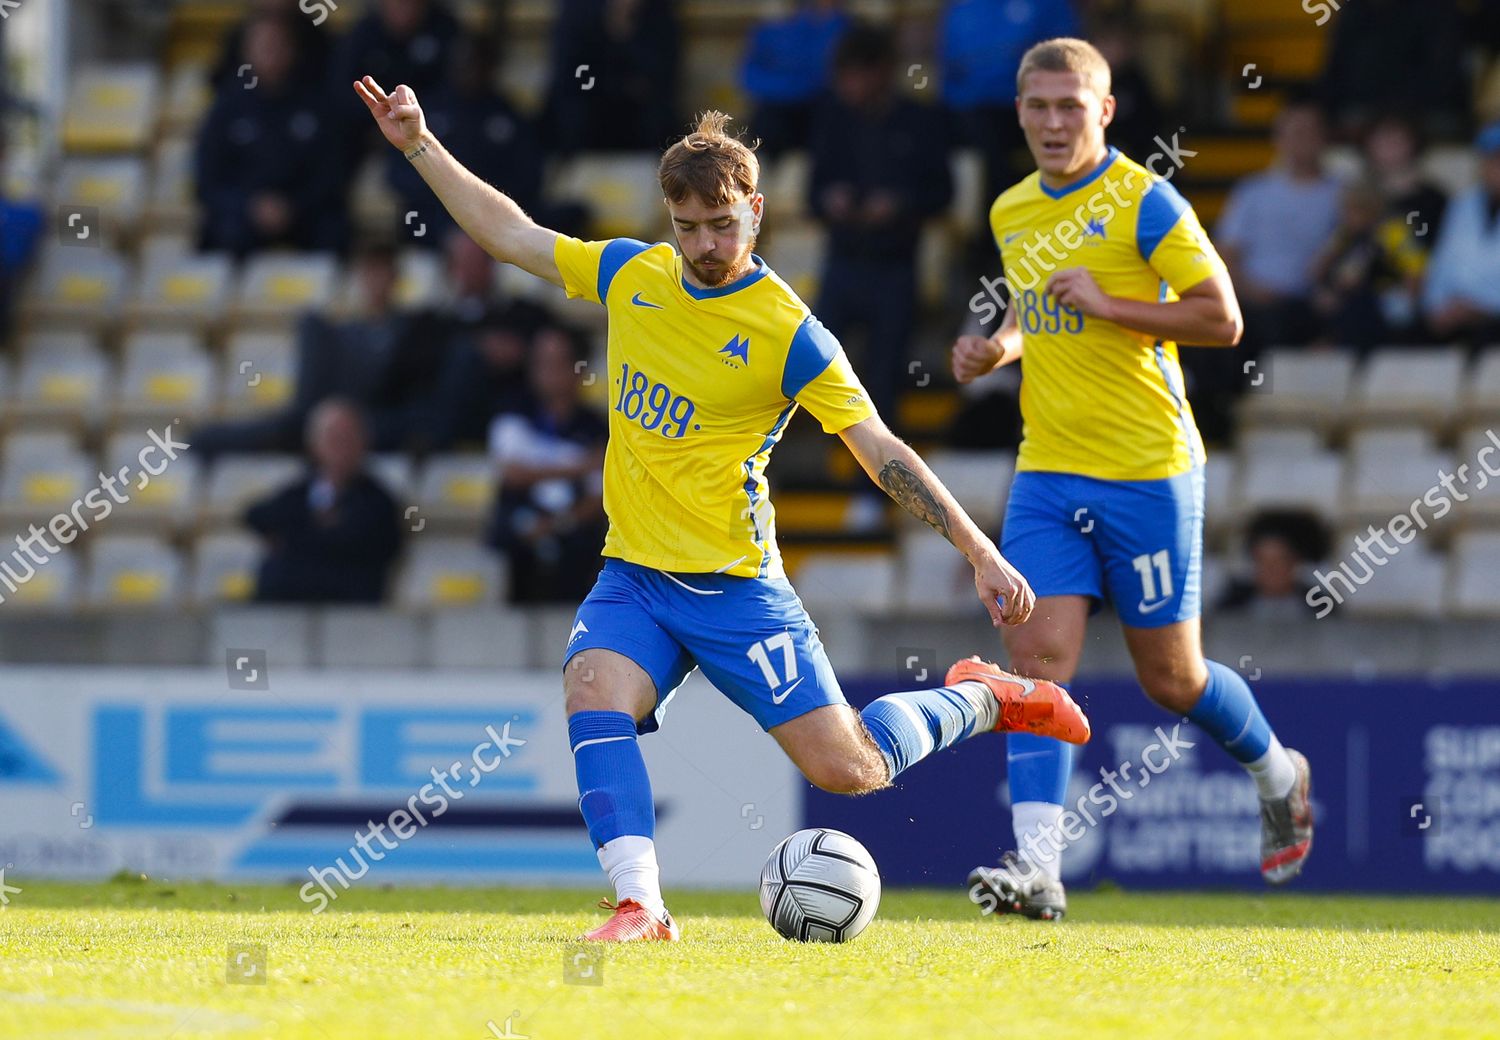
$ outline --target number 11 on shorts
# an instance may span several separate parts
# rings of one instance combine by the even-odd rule
[[[1170,557],[1167,549],[1163,549],[1151,554],[1143,554],[1132,559],[1132,565],[1139,574],[1142,582],[1142,604],[1150,604],[1162,599],[1168,599],[1174,594],[1170,566]]]

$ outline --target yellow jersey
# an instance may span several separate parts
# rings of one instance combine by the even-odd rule
[[[1053,271],[1085,267],[1107,295],[1147,301],[1167,301],[1225,269],[1190,205],[1170,184],[1112,148],[1097,169],[1062,189],[1049,189],[1035,172],[998,196],[989,215],[1023,342],[1021,398],[1023,436],[1016,469],[1058,471],[1112,480],[1155,480],[1184,473],[1203,461],[1203,446],[1187,399],[1176,345],[1063,306],[1043,291]]]
[[[876,414],[837,339],[819,323],[796,293],[756,255],[753,270],[727,286],[702,290],[685,282],[681,257],[671,245],[623,239],[588,242],[559,235],[553,252],[568,295],[602,303],[608,310],[609,436],[604,465],[603,499],[610,526],[602,554],[659,570],[754,577],[783,575],[764,467],[798,405],[806,406],[827,433],[837,433]]]

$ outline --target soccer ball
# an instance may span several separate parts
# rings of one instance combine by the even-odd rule
[[[876,865],[866,848],[850,835],[833,829],[815,828],[798,831],[781,841],[770,855],[761,875],[760,899],[763,912],[774,929],[787,939],[821,942],[845,942],[859,935],[876,915],[882,887]]]

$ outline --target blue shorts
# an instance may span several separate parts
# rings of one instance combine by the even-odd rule
[[[1200,466],[1176,477],[1146,481],[1114,481],[1058,472],[1024,471],[1017,474],[1011,488],[1001,540],[1001,553],[1027,578],[1038,596],[1075,594],[1112,602],[1123,624],[1144,628],[1159,627],[1199,616],[1201,609],[1202,534],[1204,511],[1204,472]]]
[[[594,586],[578,610],[564,658],[564,669],[575,653],[592,648],[610,649],[632,660],[649,675],[656,687],[656,708],[637,725],[641,734],[658,729],[672,695],[695,667],[765,730],[826,705],[847,703],[811,619],[786,578],[751,578],[712,574],[671,574],[612,558],[607,560]]]

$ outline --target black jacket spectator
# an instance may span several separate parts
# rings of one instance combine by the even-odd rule
[[[1469,89],[1461,56],[1464,51],[1461,20],[1454,0],[1358,0],[1330,10],[1333,36],[1322,83],[1324,103],[1340,129],[1359,128],[1384,111],[1412,109],[1424,116],[1424,123],[1437,131],[1451,134],[1466,129]]]
[[[295,38],[283,19],[260,15],[246,29],[245,52],[251,74],[223,84],[201,128],[197,148],[195,181],[203,212],[203,247],[241,254],[277,245],[340,252],[348,245],[349,229],[345,205],[346,185],[337,125],[318,94],[304,89],[292,75],[296,63]]]
[[[835,52],[834,93],[821,110],[814,131],[809,208],[828,231],[828,250],[816,312],[825,325],[842,340],[861,328],[869,334],[860,371],[874,404],[890,424],[897,423],[896,400],[917,311],[916,261],[922,224],[946,208],[952,193],[945,122],[938,114],[896,93],[894,42],[886,31],[863,26],[849,29]]]
[[[566,154],[581,150],[658,150],[664,148],[679,128],[675,110],[681,37],[673,0],[562,0],[553,25],[551,82],[545,122],[553,147]]]
[[[556,327],[540,332],[532,349],[529,375],[534,402],[523,409],[498,416],[491,427],[490,452],[500,472],[500,489],[488,542],[506,554],[510,564],[512,603],[575,602],[587,594],[598,573],[606,523],[602,507],[602,458],[609,431],[605,418],[581,403],[578,364],[585,357],[579,337]]]
[[[294,36],[297,59],[291,74],[292,78],[312,89],[322,89],[327,79],[333,48],[333,35],[315,23],[314,18],[300,11],[299,0],[252,0],[250,13],[227,32],[221,45],[219,59],[210,76],[213,87],[240,86],[253,73],[253,67],[242,74],[241,70],[247,62],[245,55],[245,38],[248,28],[259,16],[268,15],[283,19]]]
[[[340,65],[342,76],[338,86],[348,93],[350,83],[364,75],[371,75],[389,91],[401,83],[410,86],[425,104],[425,92],[438,86],[446,79],[454,45],[461,33],[461,25],[441,0],[378,0],[351,29],[343,42]],[[351,94],[351,111],[355,108],[367,123],[369,115]]]
[[[308,442],[314,465],[309,475],[247,509],[244,522],[268,541],[268,550],[259,570],[255,599],[262,602],[306,602],[379,603],[384,597],[389,573],[400,547],[397,504],[390,494],[364,470],[365,430],[358,411],[346,401],[330,400],[317,408],[310,419]]]

